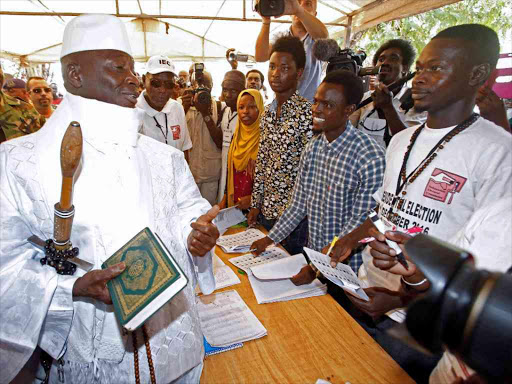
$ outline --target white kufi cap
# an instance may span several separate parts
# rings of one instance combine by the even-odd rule
[[[122,51],[132,56],[128,35],[124,23],[115,16],[103,14],[86,14],[74,18],[67,24],[64,31],[62,47],[60,58],[72,53],[93,50],[101,50],[108,49]]]

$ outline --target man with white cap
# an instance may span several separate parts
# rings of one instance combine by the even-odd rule
[[[49,383],[133,383],[135,371],[141,382],[176,383],[199,383],[204,353],[203,336],[195,303],[195,283],[199,284],[202,292],[209,293],[215,288],[210,251],[219,235],[217,228],[211,222],[219,210],[201,197],[181,151],[138,134],[137,105],[138,94],[127,32],[122,21],[110,15],[82,15],[72,20],[65,28],[61,57],[62,71],[67,95],[43,128],[34,134],[12,140],[0,146],[0,293],[2,300],[0,315],[0,383],[37,381],[49,375]],[[144,227],[149,227],[157,233],[189,279],[189,284],[144,324],[152,351],[146,362],[146,349],[141,336],[132,338],[121,329],[114,313],[106,283],[127,268],[123,262],[101,271],[100,265]],[[76,210],[71,237],[72,244],[80,248],[80,258],[94,265],[88,273],[78,268],[74,275],[60,275],[51,267],[40,263],[42,254],[26,240],[34,234],[43,239],[51,238],[53,231],[53,204],[59,200],[61,183],[60,146],[65,131],[71,121],[79,121],[83,135],[83,154],[77,174],[73,202]],[[49,355],[46,373],[41,368],[29,378],[31,363],[36,362],[38,353]],[[140,362],[134,368],[134,343]]]
[[[154,139],[174,147],[184,152],[185,156],[188,162],[188,150],[192,148],[192,144],[186,122],[184,110],[181,104],[171,98],[172,93],[177,84],[174,64],[165,56],[158,55],[150,58],[146,65],[146,73],[143,77],[143,81],[145,85],[145,89],[139,97],[137,104],[137,108],[143,112],[142,123],[139,132]]]

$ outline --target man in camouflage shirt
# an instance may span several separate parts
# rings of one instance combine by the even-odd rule
[[[36,132],[42,127],[46,120],[35,110],[33,106],[18,99],[12,97],[2,92],[1,88],[4,78],[3,70],[0,67],[0,143],[7,140],[17,137]]]

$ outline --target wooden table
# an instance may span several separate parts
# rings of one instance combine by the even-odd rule
[[[225,288],[218,291],[235,289],[268,331],[268,335],[262,338],[244,343],[243,347],[205,358],[201,384],[239,384],[288,383],[295,384],[308,383],[313,384],[320,378],[335,384],[349,382],[353,384],[400,384],[415,383],[400,367],[357,323],[333,298],[329,295],[276,303],[258,304],[246,275],[238,274],[241,284]],[[215,253],[237,273],[237,269],[227,259],[238,255],[224,253],[218,246]],[[226,234],[236,233],[242,229],[236,230],[230,229]]]

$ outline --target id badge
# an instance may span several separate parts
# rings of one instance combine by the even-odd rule
[[[173,140],[179,140],[180,138],[181,128],[180,130],[180,125],[174,125],[176,126],[171,126],[171,130],[173,135]]]

